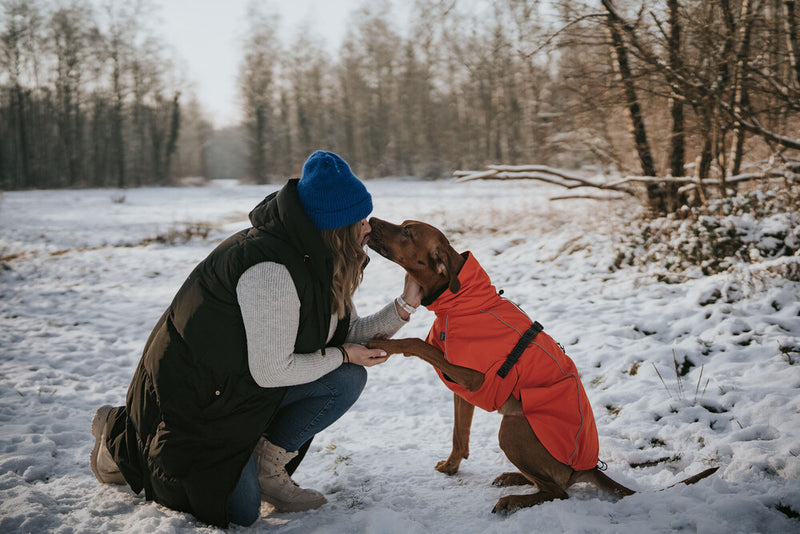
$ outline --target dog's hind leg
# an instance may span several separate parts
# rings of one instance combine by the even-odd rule
[[[515,486],[528,485],[533,483],[525,475],[519,472],[506,472],[495,478],[492,484],[496,486],[504,487]],[[523,416],[524,413],[521,401],[510,395],[506,402],[498,409],[498,413],[505,416]]]
[[[509,495],[498,500],[492,512],[508,512],[521,508],[528,507],[554,500],[569,498],[565,490],[574,470],[552,457],[536,436],[524,416],[506,415],[502,421],[499,433],[500,446],[508,458],[521,472],[509,477],[509,482],[514,481],[519,482],[519,474],[540,490],[536,493],[521,495]],[[497,478],[502,479],[504,475]]]

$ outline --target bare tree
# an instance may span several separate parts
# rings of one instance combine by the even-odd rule
[[[685,152],[684,109],[683,97],[671,90],[670,99],[670,113],[672,120],[672,128],[670,140],[670,171],[673,176],[684,176]],[[680,13],[680,0],[667,0],[669,23],[668,52],[669,69],[673,72],[683,72],[682,43],[682,25]]]
[[[75,4],[67,7],[61,7],[50,18],[51,35],[56,57],[56,94],[58,102],[58,111],[59,137],[63,148],[65,163],[62,167],[67,171],[67,178],[62,185],[74,186],[85,181],[82,165],[85,163],[83,126],[84,120],[83,101],[85,62],[90,60],[89,55],[97,36],[96,28],[91,26],[93,18],[91,10],[87,5]]]
[[[395,93],[397,86],[395,76],[398,55],[397,44],[401,39],[394,31],[390,22],[391,5],[388,0],[381,0],[377,2],[365,2],[355,15],[355,31],[347,38],[352,41],[351,51],[356,51],[350,56],[349,67],[356,70],[356,83],[360,83],[360,87],[356,87],[363,99],[359,112],[355,117],[356,131],[360,141],[362,156],[360,166],[378,174],[384,174],[394,166],[391,150],[391,145],[394,139],[398,114]]]
[[[249,170],[250,178],[258,183],[266,183],[270,175],[270,162],[268,156],[270,136],[273,128],[275,101],[275,71],[279,63],[280,49],[276,33],[279,19],[274,15],[267,14],[260,8],[257,2],[251,2],[248,7],[248,31],[243,46],[244,56],[239,69],[239,85],[243,103],[243,114],[248,135],[249,155]]]
[[[748,73],[746,69],[746,63],[750,56],[750,45],[754,18],[753,2],[749,0],[742,0],[740,17],[736,31],[737,40],[736,45],[737,50],[733,78],[732,100],[731,107],[736,116],[741,116],[747,100],[747,81]],[[735,175],[739,174],[741,167],[745,133],[740,120],[734,118],[733,138],[730,160],[731,164],[731,174]]]
[[[213,127],[204,115],[202,108],[195,95],[189,93],[186,98],[186,103],[179,108],[178,136],[172,161],[171,172],[171,177],[209,177],[207,154]]]
[[[611,0],[601,0],[609,16],[608,29],[624,92],[626,104],[631,123],[631,129],[643,176],[656,176],[657,174],[649,142],[648,142],[644,117],[634,81],[633,71],[630,65],[628,45],[624,39],[622,26],[624,22],[617,12]],[[662,189],[657,185],[648,185],[648,202],[651,207],[659,212],[665,212],[667,208]]]
[[[121,187],[168,181],[171,158],[176,149],[180,126],[180,111],[177,97],[184,82],[173,76],[175,67],[164,57],[163,46],[157,43],[148,24],[152,19],[152,4],[144,0],[131,3],[118,0],[108,0],[96,11],[87,0],[0,0],[2,12],[0,34],[0,184],[7,188],[117,185]]]
[[[797,9],[797,2],[793,0],[783,0],[783,19],[785,27],[786,41],[787,50],[788,50],[789,63],[794,74],[796,83],[796,88],[800,91],[800,42],[798,17],[800,14]]]
[[[287,170],[298,169],[309,153],[317,148],[331,146],[336,142],[336,135],[334,131],[333,102],[334,84],[331,66],[332,61],[321,40],[310,37],[311,32],[306,29],[300,29],[298,36],[285,55],[286,59],[283,68],[285,86],[282,92],[282,112],[281,123],[284,123],[287,149],[285,153],[290,158],[287,162]]]
[[[8,118],[11,122],[10,134],[14,136],[16,150],[10,155],[11,178],[6,181],[9,188],[20,188],[33,185],[34,181],[32,155],[32,143],[30,135],[27,105],[30,101],[30,91],[25,89],[26,79],[32,80],[36,79],[34,59],[29,52],[38,46],[34,41],[37,37],[37,27],[42,17],[38,3],[24,0],[4,0],[0,6],[3,10],[5,23],[0,40],[2,47],[2,60],[11,90]]]

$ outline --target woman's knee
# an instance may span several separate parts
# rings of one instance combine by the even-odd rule
[[[337,380],[339,383],[337,389],[337,394],[352,405],[357,400],[364,388],[367,380],[367,372],[364,367],[356,364],[346,363],[337,369]]]

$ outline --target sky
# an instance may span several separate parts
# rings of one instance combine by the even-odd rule
[[[162,37],[174,50],[185,70],[186,76],[193,84],[197,96],[215,127],[224,127],[239,123],[240,115],[236,81],[241,52],[241,43],[247,26],[245,15],[250,0],[157,0],[162,21]],[[332,52],[337,50],[346,33],[347,22],[352,14],[361,4],[361,0],[270,0],[264,2],[271,12],[279,13],[280,19],[281,35],[285,42],[292,42],[291,33],[299,28],[304,23],[326,41]]]

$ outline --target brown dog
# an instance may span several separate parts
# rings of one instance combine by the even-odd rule
[[[531,328],[531,341],[526,338],[516,344],[522,346],[514,361],[499,362],[503,365],[478,361],[469,367],[454,364],[453,346],[459,351],[476,344],[473,337],[459,345],[458,332],[474,336],[473,328],[437,328],[436,322],[426,342],[420,339],[382,339],[368,342],[368,346],[383,349],[390,354],[415,355],[433,366],[450,389],[455,390],[452,451],[447,459],[436,464],[437,471],[452,475],[458,471],[461,461],[469,456],[469,437],[475,403],[492,412],[494,409],[504,416],[499,430],[499,445],[508,458],[521,472],[501,474],[493,483],[500,486],[534,484],[539,490],[536,494],[510,495],[499,499],[492,511],[510,511],[556,499],[567,499],[566,489],[577,482],[587,482],[620,497],[635,493],[614,481],[597,468],[597,434],[591,409],[571,360],[542,332],[537,322]],[[367,244],[375,251],[403,267],[424,291],[423,304],[437,311],[437,322],[440,322],[441,301],[447,301],[449,315],[455,310],[462,317],[472,312],[463,311],[472,305],[468,300],[474,286],[487,285],[479,296],[482,304],[487,303],[486,289],[495,290],[469,253],[459,254],[436,227],[417,221],[406,221],[400,226],[375,218],[369,220],[372,230]],[[545,364],[557,363],[555,378],[545,383],[525,384],[538,379],[543,367],[537,363],[537,379],[519,369],[522,362],[535,357],[527,350],[532,344],[544,351]],[[480,352],[493,352],[492,347],[496,340],[499,346],[505,341],[493,336],[491,327],[486,332]],[[518,332],[531,324],[525,315],[527,324],[519,329],[491,311],[487,314],[485,308],[475,312],[501,318],[502,328]],[[561,419],[574,419],[572,430],[554,430]],[[570,413],[558,413],[562,405],[576,401],[575,418]],[[716,467],[682,481],[691,484],[713,473]],[[506,341],[502,361],[510,347]],[[586,437],[585,444],[578,445],[580,436]],[[533,431],[532,420],[542,438]],[[462,278],[468,278],[462,291]],[[445,326],[450,315],[443,317]]]

